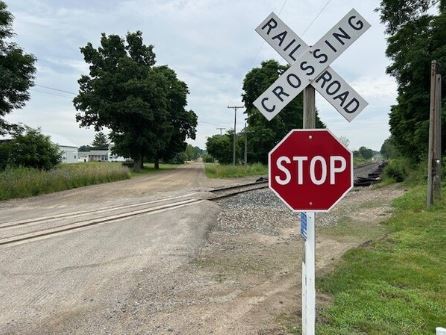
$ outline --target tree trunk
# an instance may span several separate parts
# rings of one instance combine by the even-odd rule
[[[154,161],[154,167],[157,171],[158,170],[160,169],[159,162],[159,158],[156,157]]]
[[[142,170],[143,166],[143,159],[142,155],[138,155],[134,160],[133,171],[137,172]]]

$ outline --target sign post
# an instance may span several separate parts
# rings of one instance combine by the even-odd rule
[[[353,155],[328,130],[314,130],[316,117],[315,106],[315,89],[350,123],[367,105],[367,102],[334,71],[329,65],[371,26],[356,10],[353,9],[313,46],[309,46],[272,12],[255,30],[291,65],[253,104],[269,121],[300,93],[304,90],[304,99],[303,130],[292,130],[269,154],[269,186],[293,211],[301,212],[301,234],[304,241],[304,258],[302,264],[302,335],[314,335],[316,314],[315,265],[315,212],[329,211],[353,186]]]

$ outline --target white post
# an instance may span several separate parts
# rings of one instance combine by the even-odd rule
[[[436,335],[446,335],[446,328],[437,327],[436,330]]]
[[[315,335],[316,305],[315,275],[315,212],[307,212],[307,238],[305,242],[305,255],[303,267],[303,271],[305,271],[304,280],[302,284],[303,296],[305,300],[305,304],[302,307],[302,327],[303,335]]]

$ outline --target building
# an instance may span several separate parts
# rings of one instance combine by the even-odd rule
[[[62,154],[62,163],[77,163],[79,158],[78,147],[70,141],[62,136],[54,134],[48,134],[48,137],[49,135],[51,141],[57,145]]]
[[[109,149],[103,150],[95,150],[95,149],[88,151],[83,151],[79,152],[79,161],[82,162],[98,161],[113,162],[124,162],[126,159],[123,157],[115,155],[113,155],[111,151],[111,147],[110,145]]]

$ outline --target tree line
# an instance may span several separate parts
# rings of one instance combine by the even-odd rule
[[[179,79],[174,70],[165,65],[156,66],[156,58],[153,45],[144,44],[142,31],[130,32],[124,37],[102,33],[99,46],[95,48],[91,42],[80,49],[85,61],[89,66],[89,74],[82,75],[79,80],[79,92],[72,102],[78,112],[75,117],[81,127],[93,127],[97,132],[107,127],[110,131],[109,138],[113,144],[112,151],[116,155],[133,158],[135,171],[141,169],[145,160],[153,161],[156,169],[161,161],[173,160],[178,154],[184,153],[187,147],[186,139],[196,139],[197,116],[194,111],[186,109],[189,90],[187,84]],[[16,44],[9,41],[13,34],[12,26],[13,16],[7,9],[5,2],[0,0],[0,135],[15,134],[26,132],[23,126],[8,123],[5,119],[5,115],[23,107],[30,97],[29,90],[34,84],[37,59],[32,54],[27,54]],[[9,153],[15,155],[15,150]]]
[[[391,63],[387,68],[387,73],[391,75],[396,79],[398,86],[398,92],[397,103],[391,107],[389,120],[391,136],[383,145],[381,151],[384,155],[403,156],[415,163],[427,158],[429,125],[430,93],[430,77],[432,60],[437,60],[440,64],[440,71],[442,75],[442,84],[445,88],[446,80],[446,0],[415,0],[411,1],[401,0],[382,0],[379,7],[381,21],[385,24],[388,37],[386,55],[391,59]],[[443,102],[442,115],[442,127],[446,126],[446,110]],[[446,132],[442,132],[442,140],[445,144]],[[446,146],[443,146],[443,154],[446,153]],[[445,93],[441,93],[444,102]],[[435,7],[439,8],[435,15]]]

